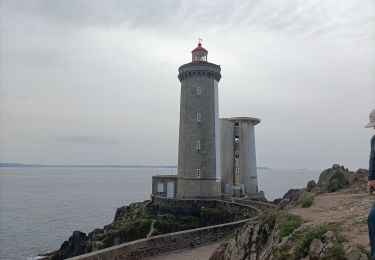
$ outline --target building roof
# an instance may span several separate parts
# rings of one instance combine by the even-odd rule
[[[237,121],[249,121],[254,125],[255,125],[261,122],[261,120],[257,118],[249,117],[232,117],[230,118],[220,118],[220,120]]]
[[[198,47],[196,47],[193,51],[192,49],[192,53],[198,51],[202,51],[209,52],[204,48],[203,48],[201,43],[198,43]]]

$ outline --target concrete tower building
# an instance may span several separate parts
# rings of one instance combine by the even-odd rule
[[[260,122],[260,120],[256,118],[246,117],[236,117],[232,118],[224,118],[220,119],[221,127],[221,165],[222,187],[223,193],[236,196],[241,196],[245,195],[252,196],[259,196],[258,191],[257,171],[256,160],[254,126]]]
[[[219,117],[218,94],[218,83],[221,78],[221,70],[220,66],[207,61],[207,57],[208,51],[199,43],[197,47],[192,52],[192,62],[180,66],[178,77],[181,83],[180,116],[179,135],[178,158],[177,197],[182,198],[206,198],[219,197],[221,194],[220,176],[221,172],[220,155],[220,134]]]

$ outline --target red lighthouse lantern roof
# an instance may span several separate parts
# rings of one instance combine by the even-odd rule
[[[191,51],[194,52],[198,51],[202,51],[209,52],[204,48],[203,48],[201,43],[199,42],[197,47],[193,50]]]

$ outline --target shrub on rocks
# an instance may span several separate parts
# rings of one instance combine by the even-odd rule
[[[307,208],[312,206],[314,199],[314,197],[310,195],[307,195],[305,196],[301,199],[300,204],[302,208]]]

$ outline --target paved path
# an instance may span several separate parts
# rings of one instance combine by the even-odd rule
[[[148,260],[176,260],[174,259],[181,260],[208,260],[211,255],[219,246],[223,241],[219,242],[216,242],[212,243],[199,247],[196,248],[182,249],[170,252],[164,254],[149,258],[145,258]]]

